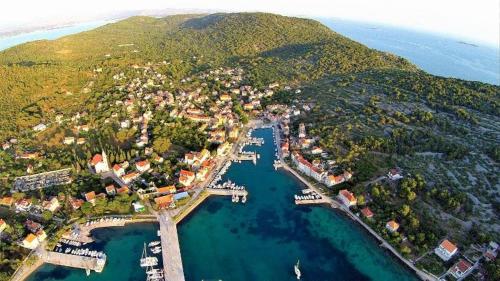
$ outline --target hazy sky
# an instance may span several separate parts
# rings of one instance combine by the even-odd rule
[[[361,21],[387,24],[439,33],[485,43],[498,47],[499,41],[499,32],[500,0],[347,0],[305,0],[301,1],[291,0],[4,0],[0,5],[0,29],[4,30],[18,25],[31,25],[35,23],[54,23],[71,20],[83,20],[100,15],[104,15],[114,12],[146,9],[150,10],[171,8],[176,9],[203,9],[233,11],[261,11],[278,13],[286,15],[294,15],[312,17],[334,17]]]

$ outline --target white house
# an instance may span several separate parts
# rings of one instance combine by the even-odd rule
[[[387,229],[391,232],[396,232],[399,228],[399,224],[393,220],[386,222],[386,229]]]
[[[345,189],[339,191],[338,197],[342,202],[344,205],[348,207],[353,206],[357,204],[357,200],[353,193],[352,193]]]
[[[47,126],[45,124],[41,123],[33,127],[33,130],[36,131],[43,131],[47,129]]]
[[[150,168],[150,164],[148,160],[144,160],[142,161],[136,162],[136,167],[138,171],[142,173],[148,171]]]
[[[438,247],[436,247],[434,251],[436,255],[438,255],[443,261],[447,261],[452,258],[451,257],[457,253],[458,249],[454,244],[449,241],[449,240],[446,239],[442,241]]]
[[[109,171],[110,170],[109,167],[106,152],[105,154],[104,150],[102,154],[97,154],[92,158],[90,163],[91,165],[94,169],[96,173],[104,173]]]
[[[471,264],[467,261],[463,259],[461,259],[449,269],[449,272],[457,279],[465,277],[472,269],[473,268]]]
[[[308,161],[302,157],[299,153],[295,152],[292,155],[292,159],[297,166],[299,170],[303,172],[305,174],[315,179],[316,181],[321,182],[326,173],[313,165]]]
[[[113,167],[113,171],[116,176],[119,177],[123,176],[125,174],[125,170],[124,169],[121,165],[117,164],[116,163]]]
[[[396,168],[393,168],[388,172],[387,177],[391,180],[398,180],[403,178],[403,177],[400,170]]]

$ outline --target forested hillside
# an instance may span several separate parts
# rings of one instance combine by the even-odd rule
[[[0,52],[0,75],[2,79],[0,86],[0,109],[3,114],[0,118],[0,137],[7,137],[12,132],[21,130],[36,124],[36,119],[48,118],[52,109],[61,110],[76,107],[84,102],[88,93],[84,88],[96,67],[116,67],[151,61],[164,60],[172,62],[172,75],[181,75],[194,69],[180,62],[194,57],[202,58],[206,66],[237,64],[252,66],[250,70],[255,84],[264,84],[274,80],[315,79],[329,74],[356,72],[376,68],[401,68],[415,70],[407,61],[392,55],[372,50],[333,32],[316,21],[258,13],[254,14],[217,14],[205,16],[195,15],[170,16],[165,18],[135,17],[89,31],[51,41],[44,40],[28,43]]]

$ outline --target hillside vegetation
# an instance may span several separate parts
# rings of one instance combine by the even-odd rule
[[[24,44],[11,48],[0,53],[0,75],[2,79],[0,86],[0,109],[3,114],[0,118],[0,138],[8,137],[10,132],[18,132],[51,115],[51,110],[62,110],[78,107],[88,96],[83,89],[96,67],[117,67],[150,61],[166,60],[173,63],[172,74],[181,74],[191,70],[183,65],[180,60],[187,60],[194,56],[202,58],[207,66],[235,64],[252,65],[253,82],[260,84],[275,80],[312,79],[335,73],[347,73],[376,68],[393,68],[415,70],[414,66],[402,59],[392,55],[372,50],[332,31],[316,21],[268,14],[246,14],[182,15],[163,18],[134,17],[89,31],[64,37],[53,41],[43,40]]]

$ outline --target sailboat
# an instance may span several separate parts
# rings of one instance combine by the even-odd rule
[[[140,266],[143,267],[155,266],[158,265],[158,258],[154,257],[149,257],[147,256],[146,247],[146,243],[144,243],[144,246],[142,255],[140,261]]]
[[[301,273],[299,267],[299,260],[298,260],[296,265],[294,267],[294,271],[296,275],[298,281],[299,279],[300,281],[301,275]]]

